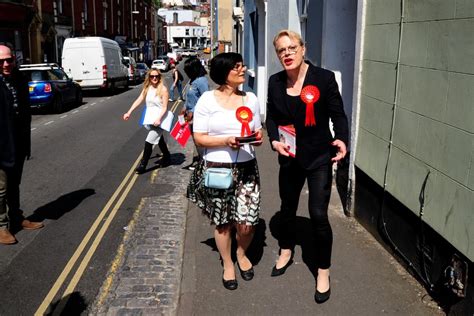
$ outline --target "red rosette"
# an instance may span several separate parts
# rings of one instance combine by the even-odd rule
[[[240,107],[236,109],[236,117],[238,121],[242,124],[241,133],[241,137],[252,134],[251,133],[249,123],[253,118],[253,114],[249,107],[243,106]]]
[[[312,85],[308,85],[304,87],[303,88],[300,95],[300,96],[302,100],[306,105],[306,109],[305,126],[312,126],[316,125],[316,121],[314,111],[314,103],[315,103],[319,100],[320,96],[320,92],[319,90],[316,86]]]

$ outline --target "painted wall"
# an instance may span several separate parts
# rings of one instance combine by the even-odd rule
[[[233,9],[232,0],[220,0],[217,2],[218,8],[218,36],[217,40],[220,41],[232,43],[232,34],[234,24],[233,15]]]
[[[198,11],[190,10],[180,10],[170,9],[160,8],[158,11],[158,15],[162,16],[166,19],[166,23],[170,24],[174,22],[174,13],[177,13],[178,23],[181,23],[186,21],[190,21],[194,22],[198,24],[200,23],[200,14]]]
[[[474,35],[474,1],[461,1],[404,0],[402,5],[402,0],[367,0],[365,10],[366,15],[361,68],[360,119],[359,123],[355,165],[386,190],[417,215],[424,206],[423,220],[472,261],[474,258],[474,247],[469,247],[474,241]],[[419,204],[423,195],[424,205]],[[401,9],[404,8],[402,24]]]
[[[315,41],[321,41],[321,67],[334,71],[338,80],[340,90],[343,100],[345,112],[349,119],[352,115],[352,107],[354,68],[356,29],[357,5],[356,1],[348,0],[332,0],[328,1],[324,1],[322,19],[322,36],[319,38],[311,38]],[[316,11],[322,8],[318,7],[312,9],[313,3],[308,8]],[[310,30],[308,27],[308,34],[313,34]],[[349,120],[349,129],[352,123]]]

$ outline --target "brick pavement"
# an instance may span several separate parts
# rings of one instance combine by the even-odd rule
[[[155,170],[151,178],[151,182],[158,185],[162,184],[172,188],[157,196],[144,198],[135,213],[134,218],[129,225],[121,247],[109,273],[90,312],[97,315],[171,315],[176,314],[179,299],[187,209],[189,203],[184,195],[189,178],[189,171],[181,169],[192,159],[192,141],[188,142],[187,146],[184,150],[171,140],[167,142],[174,157],[178,153],[184,153],[185,161],[181,163],[174,158],[172,164],[165,168]]]

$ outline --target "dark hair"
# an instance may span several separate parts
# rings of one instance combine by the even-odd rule
[[[234,68],[236,64],[243,61],[242,55],[238,53],[232,52],[222,53],[215,56],[210,62],[210,77],[216,84],[221,85],[226,84],[228,75],[233,68]]]
[[[184,71],[186,74],[190,79],[190,81],[192,81],[199,77],[206,76],[207,72],[202,65],[200,61],[197,57],[190,57],[185,61],[184,66]]]

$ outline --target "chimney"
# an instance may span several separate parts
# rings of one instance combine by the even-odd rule
[[[174,13],[173,14],[173,23],[174,25],[178,25],[178,13],[176,12]]]

